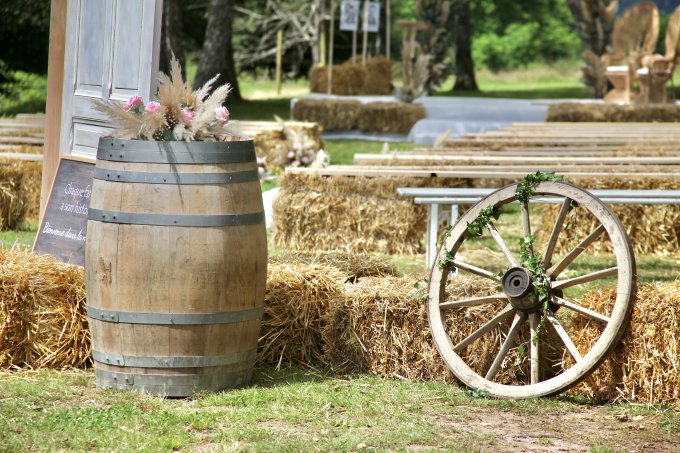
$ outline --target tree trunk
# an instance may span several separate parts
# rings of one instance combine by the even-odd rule
[[[233,53],[232,37],[233,27],[234,4],[233,0],[211,0],[209,15],[201,56],[193,85],[196,89],[201,86],[216,74],[220,74],[215,86],[230,83],[232,90],[229,98],[237,101],[242,100],[238,83]]]
[[[472,31],[470,21],[470,13],[469,0],[455,0],[453,4],[455,17],[456,49],[456,80],[453,91],[478,91],[478,88],[475,77],[474,64],[471,49],[471,43]]]
[[[182,76],[186,77],[185,65],[186,61],[183,43],[183,6],[184,2],[181,0],[165,0],[163,3],[163,9],[161,39],[160,59],[159,63],[160,71],[169,74],[170,72],[170,61],[173,54],[179,62],[182,68]]]

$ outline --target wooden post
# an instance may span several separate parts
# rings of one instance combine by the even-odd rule
[[[320,39],[320,59],[319,66],[322,66],[320,67],[326,66],[326,35],[325,31],[321,32]]]
[[[368,2],[364,2],[363,21],[363,32],[362,55],[362,65],[365,66],[366,64],[367,55],[368,33]]]
[[[277,94],[281,94],[282,76],[282,63],[283,41],[283,30],[278,30],[277,35],[277,44],[276,67],[276,78]]]
[[[50,188],[56,173],[59,162],[59,152],[61,121],[64,72],[64,61],[66,34],[67,10],[67,0],[51,0],[49,43],[48,78],[45,133],[45,140],[43,156],[43,165],[40,207],[40,220],[43,217]]]
[[[386,50],[385,55],[388,60],[390,59],[391,51],[390,52],[391,40],[391,34],[390,36],[391,30],[391,0],[386,0],[386,21],[385,25],[386,35]]]
[[[356,64],[357,43],[357,32],[356,30],[352,32],[352,64]]]
[[[332,82],[333,60],[334,34],[334,25],[335,11],[336,5],[334,0],[331,3],[330,19],[329,42],[328,70],[327,85],[327,94],[332,94]]]

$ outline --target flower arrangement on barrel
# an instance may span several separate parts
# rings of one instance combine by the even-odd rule
[[[230,116],[228,109],[223,105],[231,89],[228,83],[212,89],[219,75],[212,78],[199,89],[195,91],[183,79],[179,63],[174,57],[171,61],[171,76],[159,73],[157,98],[145,104],[142,98],[137,95],[131,97],[125,105],[109,100],[95,100],[94,104],[96,109],[110,117],[117,127],[110,135],[115,138],[162,141],[225,141],[235,134],[228,127]]]
[[[95,108],[109,117],[116,127],[109,136],[120,139],[160,141],[230,141],[239,136],[239,128],[230,121],[230,112],[224,104],[231,89],[229,83],[213,88],[218,74],[195,91],[183,80],[180,63],[172,57],[170,76],[160,73],[158,79],[158,89],[155,98],[145,104],[141,96],[135,94],[124,104],[114,101],[97,99],[93,101]],[[283,147],[277,144],[277,151],[274,156],[264,150],[256,149],[259,175],[266,176],[272,172],[276,173],[287,166],[304,167],[311,165],[317,156],[317,152],[321,145],[304,131],[299,131],[287,126],[285,122],[277,118],[282,125],[287,144]]]

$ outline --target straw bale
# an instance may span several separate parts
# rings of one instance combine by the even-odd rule
[[[397,276],[399,273],[395,266],[364,254],[360,254],[335,252],[321,252],[302,253],[298,252],[293,253],[287,252],[275,257],[270,257],[270,263],[282,263],[295,261],[307,265],[314,265],[318,264],[323,265],[332,266],[342,271],[345,275],[345,281],[350,282],[354,282],[361,278],[370,276],[374,277]]]
[[[619,399],[657,404],[671,404],[676,406],[680,405],[680,344],[677,340],[680,336],[680,281],[670,282],[658,282],[639,286],[630,324],[626,330],[621,342],[599,368],[585,381],[573,389],[575,393],[601,399],[610,400]],[[585,317],[575,317],[572,326],[571,336],[578,348],[584,353],[595,340],[600,329],[595,329]],[[580,305],[605,313],[603,307],[612,306],[616,296],[614,288],[608,291],[593,291],[584,295]]]
[[[452,178],[357,177],[341,176],[327,177],[311,174],[285,173],[280,179],[280,191],[273,204],[275,220],[272,239],[275,246],[297,251],[333,250],[355,253],[413,254],[420,251],[427,215],[426,206],[414,206],[411,200],[398,197],[395,190],[399,187],[463,187],[468,184],[467,180]]]
[[[289,157],[289,153],[296,151],[296,147],[304,147],[305,150],[310,150],[316,153],[324,147],[324,142],[321,136],[321,127],[315,123],[299,123],[284,122],[276,126],[274,122],[271,128],[261,130],[254,134],[253,138],[255,150],[258,157],[263,158],[268,170],[280,171],[291,163],[292,159]]]
[[[0,230],[7,230],[18,229],[24,222],[31,203],[31,193],[30,189],[29,176],[25,170],[29,166],[13,161],[0,161]]]
[[[361,94],[372,95],[391,95],[393,89],[391,81],[392,75],[392,62],[383,56],[376,56],[367,60],[366,65],[367,76],[364,85],[361,90]]]
[[[636,254],[668,254],[677,252],[680,248],[680,205],[642,205],[626,204],[624,205],[609,205],[612,211],[618,217],[627,233]],[[590,189],[657,189],[680,190],[680,181],[670,178],[666,179],[656,178],[608,178],[604,179],[572,178],[575,184]],[[568,235],[562,235],[556,247],[556,253],[565,253],[575,245],[572,238],[585,238],[599,223],[593,216],[583,216],[583,210],[576,208],[569,214],[572,227]],[[542,205],[539,231],[547,235],[553,225],[559,209],[558,205]],[[610,241],[600,240],[591,245],[589,251],[613,253]]]
[[[342,100],[338,99],[326,100],[300,99],[294,105],[292,111],[292,116],[295,120],[302,121],[307,121],[319,123],[324,130],[351,130],[356,128],[357,122],[357,115],[361,105],[360,101],[350,100]]]
[[[17,368],[63,368],[84,366],[90,364],[91,346],[85,304],[84,272],[82,268],[61,263],[48,256],[39,256],[29,251],[0,249],[0,369]]]
[[[363,372],[421,380],[453,381],[453,376],[444,363],[434,345],[426,314],[427,286],[425,275],[402,277],[374,277],[361,279],[356,284],[346,284],[344,288],[345,298],[343,304],[334,305],[335,311],[323,333],[328,363],[337,373]],[[447,327],[454,343],[461,340],[498,312],[503,305],[490,304],[447,311]],[[493,360],[508,328],[507,324],[478,340],[464,351],[463,357],[479,373],[484,374]],[[456,299],[488,295],[498,292],[497,285],[486,279],[476,277],[459,275],[446,287],[450,297]],[[528,356],[519,352],[519,341],[506,358],[498,375],[499,382],[514,383],[526,380],[528,369]],[[553,361],[542,368],[548,371],[561,356],[561,353],[545,354]],[[519,335],[528,350],[528,329]],[[546,331],[545,339],[553,339]]]
[[[334,302],[342,297],[342,286],[347,274],[334,266],[317,263],[306,264],[298,261],[282,262],[269,263],[264,305],[265,309],[262,320],[257,360],[258,364],[271,364],[282,365],[301,364],[309,366],[317,366],[324,363],[321,333],[326,316]]]
[[[651,104],[627,105],[584,103],[557,103],[549,106],[546,116],[546,122],[680,122],[680,106],[673,104]]]
[[[360,95],[366,82],[367,74],[367,69],[360,65],[346,64],[332,66],[332,81],[331,94],[338,95]],[[311,73],[310,78],[310,92],[323,93],[328,93],[328,67],[324,66],[314,68]]]
[[[357,124],[360,131],[367,132],[387,132],[408,133],[413,126],[417,121],[426,117],[426,112],[423,106],[416,104],[393,102],[375,102],[362,105],[357,114]]]

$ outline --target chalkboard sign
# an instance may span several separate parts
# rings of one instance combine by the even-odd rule
[[[64,262],[84,267],[85,253],[85,246],[88,211],[92,189],[94,162],[70,157],[62,157],[52,186],[43,218],[36,239],[33,250],[39,254],[49,254]]]

